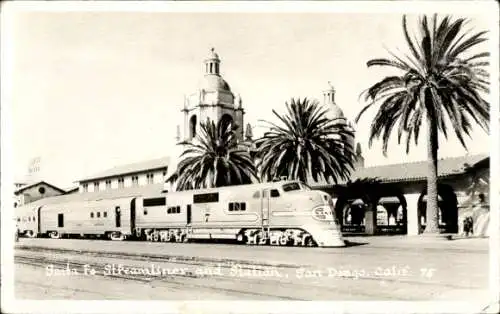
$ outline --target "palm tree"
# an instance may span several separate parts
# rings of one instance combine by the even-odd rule
[[[327,110],[319,106],[318,101],[311,101],[304,99],[291,99],[290,103],[286,103],[287,114],[281,115],[273,110],[274,115],[285,125],[282,126],[269,122],[270,128],[263,136],[256,141],[261,179],[267,181],[282,177],[287,177],[287,179],[300,180],[307,183],[309,176],[316,182],[320,177],[329,182],[332,178],[335,183],[340,179],[347,180],[353,167],[354,150],[346,139],[354,134],[348,128],[344,119],[329,120],[326,116]]]
[[[489,104],[483,97],[483,93],[488,93],[489,76],[483,67],[488,65],[488,52],[474,53],[470,49],[487,40],[484,31],[473,34],[469,31],[463,31],[467,20],[462,18],[454,19],[448,16],[439,21],[435,14],[429,24],[426,15],[419,20],[419,36],[409,37],[405,15],[402,20],[403,31],[410,53],[400,57],[391,53],[392,59],[375,59],[368,61],[367,66],[385,66],[395,68],[401,72],[401,76],[388,76],[367,89],[365,100],[370,103],[360,111],[356,122],[369,107],[378,106],[378,111],[372,123],[369,139],[370,146],[375,138],[382,138],[384,156],[387,151],[388,142],[392,131],[397,124],[398,144],[404,135],[406,142],[406,152],[408,152],[412,138],[417,145],[421,123],[426,120],[428,145],[427,211],[427,226],[424,233],[439,233],[438,222],[437,169],[438,131],[448,138],[448,129],[452,129],[463,147],[467,148],[464,139],[465,135],[469,136],[472,128],[471,118],[487,132],[489,127]]]
[[[248,148],[243,144],[236,142],[236,126],[223,120],[216,125],[212,120],[208,120],[200,125],[201,133],[191,142],[184,142],[180,144],[186,148],[181,155],[182,160],[180,161],[176,171],[171,177],[166,180],[169,182],[176,182],[178,190],[218,187],[232,185],[252,183],[252,179],[256,179],[256,173],[254,164],[248,152]]]

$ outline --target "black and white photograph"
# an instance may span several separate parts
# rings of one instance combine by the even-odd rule
[[[12,1],[2,3],[1,169],[2,313],[499,313],[499,211],[500,207],[499,110],[499,7],[494,1],[310,1],[212,1]]]

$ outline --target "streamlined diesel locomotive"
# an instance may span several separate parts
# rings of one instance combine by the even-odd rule
[[[163,193],[155,197],[135,196],[84,201],[68,201],[50,202],[42,200],[16,209],[18,230],[20,234],[29,237],[43,237],[60,238],[68,236],[95,237],[119,240],[129,239],[165,242],[184,242],[196,239],[230,239],[251,245],[310,246],[344,246],[340,227],[334,216],[334,205],[331,196],[324,192],[312,190],[306,185],[298,181],[282,181],[276,182],[177,192]]]

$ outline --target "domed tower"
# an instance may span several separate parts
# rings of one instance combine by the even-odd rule
[[[220,67],[221,61],[213,47],[204,61],[204,75],[199,85],[198,91],[188,96],[185,101],[184,107],[182,111],[184,115],[184,130],[183,141],[191,141],[198,134],[201,122],[205,122],[207,118],[213,121],[217,124],[220,120],[225,120],[238,126],[237,133],[237,140],[243,140],[244,131],[243,118],[244,112],[241,97],[235,97],[228,83],[222,77],[220,73]]]
[[[332,120],[336,120],[340,123],[343,123],[348,129],[354,133],[354,129],[351,123],[346,119],[342,110],[335,102],[335,89],[332,85],[330,81],[328,83],[329,86],[323,91],[324,105],[327,109],[327,117]],[[354,153],[355,147],[355,136],[348,136],[345,140],[350,146]]]

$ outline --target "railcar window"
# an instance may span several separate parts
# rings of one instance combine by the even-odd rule
[[[147,209],[144,209],[143,214],[145,215],[149,214],[148,213]]]
[[[181,210],[180,206],[171,206],[173,207],[168,207],[167,212],[167,214],[177,214],[181,212]]]
[[[193,203],[203,203],[218,202],[219,200],[219,193],[207,193],[203,194],[197,194],[193,195]]]
[[[107,213],[105,210],[103,213],[103,217],[107,217]]]
[[[228,210],[231,211],[245,211],[246,209],[246,203],[244,202],[230,202],[228,205]]]
[[[284,192],[287,192],[296,190],[300,190],[301,188],[301,186],[297,183],[293,182],[295,183],[288,183],[283,185],[282,187]]]
[[[19,223],[21,220],[21,218],[18,217],[17,220]]]
[[[165,197],[161,197],[159,198],[154,198],[144,199],[143,202],[143,206],[165,206],[166,204],[166,199]]]
[[[279,191],[275,189],[272,189],[270,192],[270,196],[273,197],[279,197],[280,195]]]
[[[28,217],[28,222],[32,221],[31,220],[31,217]]]
[[[35,216],[33,216],[32,219],[32,221],[35,221]]]
[[[100,212],[97,212],[97,218],[100,218]]]
[[[94,218],[94,214],[92,211],[90,214],[90,218]]]

